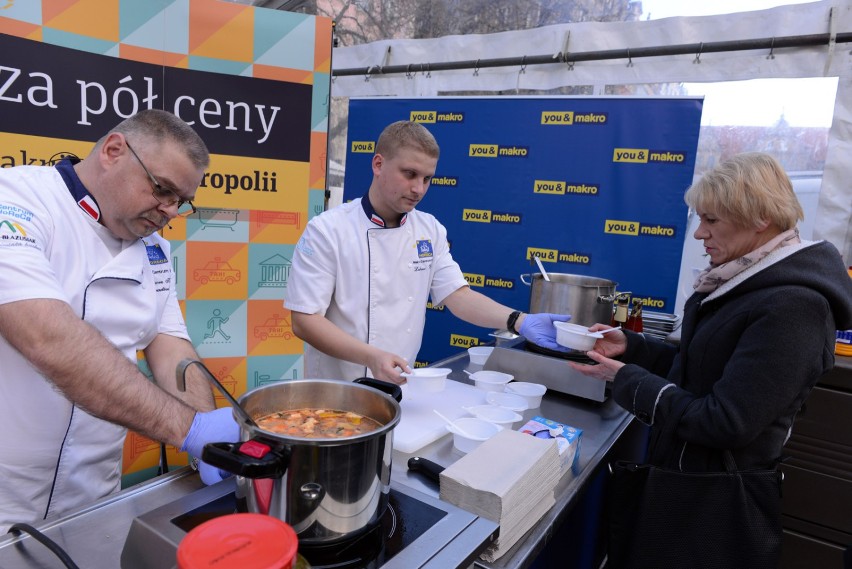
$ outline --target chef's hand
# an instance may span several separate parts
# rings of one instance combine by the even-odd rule
[[[597,351],[593,350],[586,353],[587,356],[599,364],[597,365],[590,365],[567,361],[568,365],[575,370],[587,376],[606,381],[612,382],[616,374],[625,364],[619,361],[608,358]],[[613,335],[621,332],[614,332],[605,336]]]
[[[371,371],[374,378],[398,384],[402,384],[406,383],[406,378],[400,375],[402,372],[411,373],[413,372],[406,359],[386,351],[375,349],[371,354],[368,361],[367,366]]]
[[[198,460],[197,465],[202,481],[209,485],[220,481],[232,475],[228,472],[212,466],[200,460],[205,445],[212,442],[238,442],[240,438],[239,428],[233,417],[233,412],[231,408],[227,407],[208,412],[196,412],[193,422],[183,443],[180,448],[180,452],[186,452],[192,457]]]
[[[621,330],[605,333],[602,338],[596,340],[593,350],[608,358],[613,358],[621,355],[626,351],[627,343],[627,337]],[[588,328],[592,332],[611,329],[611,326],[598,323]]]
[[[531,314],[525,314],[518,330],[521,335],[531,342],[542,347],[554,350],[566,351],[568,349],[556,343],[556,329],[553,323],[557,321],[561,322],[565,322],[571,319],[571,315],[563,315],[547,313],[533,313]]]

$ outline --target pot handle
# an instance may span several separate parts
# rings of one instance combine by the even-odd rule
[[[444,469],[444,467],[432,461],[418,456],[410,458],[407,463],[409,470],[420,473],[426,478],[436,483],[440,483],[439,475]]]
[[[354,383],[362,384],[379,390],[391,396],[398,402],[400,402],[402,398],[402,391],[399,385],[398,385],[373,378],[365,377],[354,379]]]
[[[269,445],[257,439],[253,439],[244,442],[236,443],[219,442],[206,444],[202,453],[202,460],[210,465],[244,477],[255,479],[266,478],[281,478],[289,467],[290,449],[286,447],[273,448]]]
[[[531,286],[532,282],[532,280],[528,282],[526,281],[524,277],[530,277],[530,279],[532,279],[532,275],[531,273],[524,273],[526,274],[521,274],[519,277],[522,283],[528,286]]]

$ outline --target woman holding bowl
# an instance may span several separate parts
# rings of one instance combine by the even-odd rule
[[[738,470],[777,468],[795,416],[817,380],[833,367],[836,330],[852,328],[852,284],[838,250],[831,243],[801,241],[795,224],[804,217],[788,176],[774,158],[764,153],[745,153],[719,164],[687,190],[685,200],[701,219],[693,237],[703,242],[710,264],[696,279],[692,296],[685,302],[679,347],[629,332],[615,332],[604,335],[587,355],[599,365],[568,364],[581,373],[611,382],[613,400],[651,427],[648,463],[680,472],[725,472],[724,451],[730,451]],[[675,546],[679,536],[673,533],[668,544],[644,544],[660,554],[655,566],[707,566],[724,566],[738,552],[722,551],[718,544],[708,542],[706,551],[692,551],[687,559]],[[780,553],[780,515],[777,521],[777,541],[771,548],[776,564]],[[669,428],[674,442],[661,442],[660,433]],[[673,516],[689,518],[689,512],[671,512]],[[590,330],[609,328],[599,323]],[[713,522],[699,519],[696,524]]]

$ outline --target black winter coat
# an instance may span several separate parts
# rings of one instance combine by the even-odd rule
[[[778,462],[796,414],[816,381],[833,367],[836,330],[852,329],[852,284],[836,248],[827,242],[807,243],[778,249],[710,294],[696,292],[685,304],[679,347],[628,332],[628,347],[621,360],[630,363],[617,372],[612,387],[613,399],[651,428],[650,463],[686,471],[722,471],[721,449],[731,450],[739,468],[770,468]],[[677,443],[667,451],[656,440],[674,402],[685,397],[691,400],[676,429]]]

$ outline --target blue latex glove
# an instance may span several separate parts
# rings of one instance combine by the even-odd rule
[[[561,351],[566,351],[568,349],[556,343],[556,329],[553,322],[565,322],[571,319],[571,315],[563,315],[548,313],[532,313],[525,316],[519,330],[519,334],[525,337],[528,341],[545,348]]]
[[[213,411],[196,413],[193,422],[185,439],[179,451],[188,453],[192,457],[198,458],[197,465],[202,481],[209,485],[220,481],[232,475],[228,472],[209,465],[200,460],[204,446],[209,443],[216,442],[238,442],[240,438],[240,430],[233,417],[233,412],[231,408],[220,408]]]

